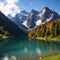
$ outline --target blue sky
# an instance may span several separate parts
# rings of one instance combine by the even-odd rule
[[[56,11],[60,14],[60,0],[19,0],[18,5],[22,11],[23,10],[31,11],[31,9],[39,10],[39,12],[42,8],[46,6],[50,8],[50,9],[54,9]]]
[[[60,0],[0,0],[0,11],[3,12],[7,17],[9,14],[13,17],[18,13],[22,11],[20,10],[25,10],[29,12],[33,9],[40,11],[42,11],[40,10],[44,7],[50,7],[48,8],[53,9],[60,14]]]

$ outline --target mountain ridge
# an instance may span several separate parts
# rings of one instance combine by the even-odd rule
[[[34,16],[32,15],[32,13],[30,12],[30,18],[29,19],[27,19],[27,22],[29,25],[28,26],[30,29],[31,27],[34,28],[36,26],[36,27],[46,23],[48,22],[51,20],[53,21],[54,20],[58,19],[60,16],[57,12],[53,11],[47,7],[44,7],[38,14],[37,13],[36,14],[34,14]],[[35,16],[35,15],[37,15]],[[34,10],[33,10],[34,11]],[[37,12],[38,12],[38,11]],[[33,12],[34,13],[34,12]],[[32,15],[32,16],[31,15]],[[32,19],[31,19],[32,18]],[[34,18],[35,18],[35,19]],[[30,22],[29,22],[30,21]]]

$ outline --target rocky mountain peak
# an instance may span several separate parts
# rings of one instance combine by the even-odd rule
[[[60,17],[58,13],[52,10],[47,7],[45,7],[39,12],[35,10],[33,10],[31,11],[27,20],[27,26],[30,28],[34,28],[41,25],[46,23],[50,21],[53,21],[59,18]]]

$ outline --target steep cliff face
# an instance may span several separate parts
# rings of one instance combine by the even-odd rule
[[[26,25],[29,26],[27,27],[31,29],[35,27],[36,25],[35,21],[39,18],[38,17],[39,12],[34,10],[32,10],[29,15],[27,19],[27,22]]]

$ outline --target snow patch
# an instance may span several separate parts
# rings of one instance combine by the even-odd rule
[[[24,21],[22,24],[27,27],[29,27],[27,25],[27,21]]]
[[[43,9],[42,12],[42,14],[44,14],[46,10],[47,9]]]
[[[38,20],[34,23],[36,23],[36,26],[40,26],[42,23],[42,21],[40,20]]]

